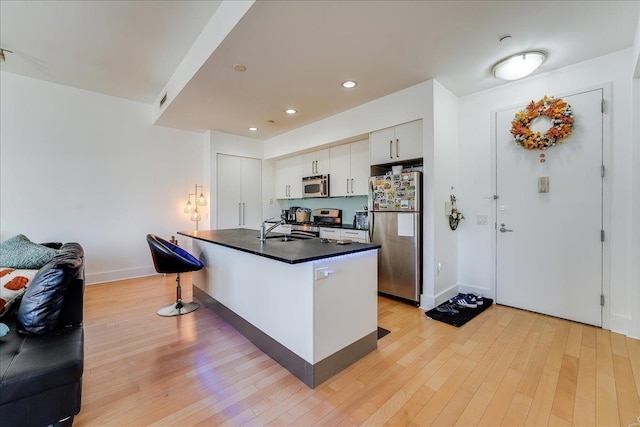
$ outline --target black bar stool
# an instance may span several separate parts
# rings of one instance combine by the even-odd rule
[[[203,268],[203,263],[181,248],[153,234],[148,234],[146,238],[150,248],[156,272],[165,274],[172,273],[177,273],[176,283],[177,281],[176,299],[175,303],[159,309],[157,313],[162,316],[175,316],[189,313],[199,309],[199,304],[194,302],[182,302],[181,295],[180,273],[197,271]]]

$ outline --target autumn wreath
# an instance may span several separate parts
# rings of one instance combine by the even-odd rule
[[[549,97],[545,96],[537,102],[532,101],[527,106],[525,110],[518,111],[512,124],[511,133],[514,136],[516,144],[528,150],[536,148],[540,150],[544,150],[554,145],[562,143],[563,139],[571,135],[574,119],[571,107],[568,103],[559,98]],[[551,118],[552,126],[543,134],[537,132],[533,133],[530,129],[531,122],[540,116],[545,116]]]

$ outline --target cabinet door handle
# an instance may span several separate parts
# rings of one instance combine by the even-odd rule
[[[393,142],[391,139],[389,149],[390,159],[393,159]]]
[[[351,191],[352,195],[354,193],[353,186],[353,178],[351,178]]]
[[[242,225],[246,225],[245,217],[246,211],[246,207],[244,201],[242,204]]]
[[[238,203],[238,224],[239,226],[242,225],[242,219],[241,221],[242,216],[241,209],[241,203]]]
[[[399,139],[396,139],[396,158],[399,157],[399,148],[398,150],[399,144]]]

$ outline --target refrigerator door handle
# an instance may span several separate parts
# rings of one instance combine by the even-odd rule
[[[373,243],[373,231],[375,223],[375,215],[370,211],[369,215],[370,217],[370,221],[368,233],[369,233],[369,243]]]

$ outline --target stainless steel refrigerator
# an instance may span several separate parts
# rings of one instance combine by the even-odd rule
[[[378,291],[383,293],[419,303],[422,285],[422,235],[421,231],[422,173],[418,172],[397,173],[370,177],[370,194],[369,203],[370,217],[369,232],[371,242],[380,244],[381,248],[378,253]]]

